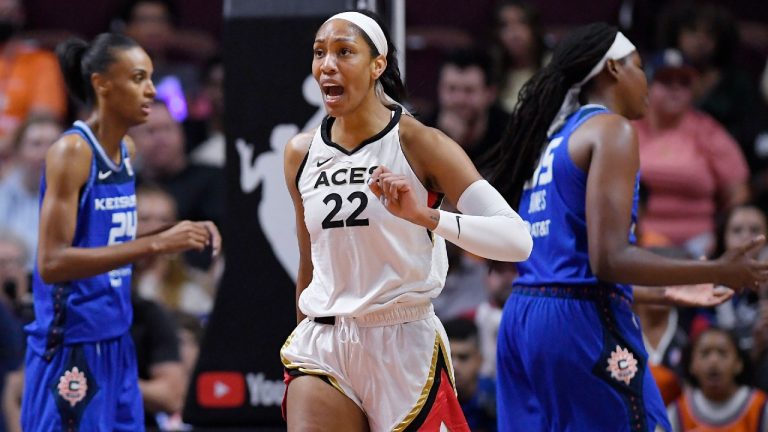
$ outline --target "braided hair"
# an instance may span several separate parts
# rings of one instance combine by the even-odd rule
[[[570,34],[555,48],[551,62],[535,74],[522,88],[512,116],[502,139],[483,162],[488,168],[492,183],[514,208],[518,206],[524,184],[533,174],[539,157],[547,140],[547,131],[558,112],[570,88],[584,79],[594,66],[601,60],[612,44],[618,32],[617,28],[601,23],[595,23],[578,28]]]

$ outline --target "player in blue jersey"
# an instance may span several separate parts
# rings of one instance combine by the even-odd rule
[[[684,261],[664,258],[634,246],[639,161],[637,138],[629,120],[642,116],[646,107],[647,84],[639,55],[629,40],[611,26],[592,23],[575,31],[556,48],[550,63],[525,84],[505,139],[500,143],[495,176],[497,188],[529,224],[534,243],[530,260],[519,264],[520,276],[505,306],[498,341],[498,410],[500,431],[653,431],[670,429],[661,397],[649,372],[638,321],[630,308],[634,297],[629,283],[647,286],[695,284],[713,282],[736,288],[753,287],[768,276],[768,265],[752,260],[745,252],[763,246],[765,238],[756,238],[748,245],[712,261]],[[709,285],[686,291],[690,303],[727,299],[730,294]],[[677,300],[674,290],[654,289],[644,293],[644,300]]]
[[[125,135],[129,127],[145,122],[156,93],[151,78],[153,66],[146,52],[132,40],[122,35],[101,34],[90,43],[74,39],[64,42],[57,51],[67,85],[72,95],[94,107],[93,114],[86,122],[77,121],[48,151],[42,185],[39,245],[33,285],[35,319],[27,328],[28,340],[22,413],[22,428],[31,431],[135,431],[144,429],[142,401],[138,386],[135,353],[129,330],[132,318],[130,295],[132,262],[148,255],[211,247],[216,254],[220,246],[220,237],[213,223],[185,221],[157,234],[135,239],[136,221],[134,174],[131,162],[135,146]]]

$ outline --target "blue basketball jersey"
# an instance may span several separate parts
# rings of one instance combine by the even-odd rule
[[[587,120],[594,116],[611,112],[601,105],[585,105],[569,117],[563,127],[552,136],[531,179],[526,183],[520,202],[519,214],[528,223],[533,240],[533,252],[527,261],[518,263],[519,276],[514,285],[522,286],[603,285],[591,271],[589,260],[585,205],[586,195],[587,174],[573,163],[568,152],[568,141],[573,132]],[[634,230],[637,212],[639,180],[638,173],[635,189],[632,212],[632,223],[628,230],[631,244],[635,242]],[[617,284],[616,288],[631,298],[631,286]]]
[[[100,341],[117,337],[128,332],[132,321],[131,292],[132,265],[127,265],[93,277],[52,284],[43,283],[36,263],[33,278],[33,294],[36,319],[27,328],[31,348],[49,358],[62,344]],[[108,157],[91,130],[85,123],[78,121],[65,134],[78,134],[91,146],[93,155],[89,178],[80,193],[76,227],[72,246],[80,248],[96,248],[134,240],[136,232],[136,211],[135,178],[126,145],[121,143],[121,162],[118,166]],[[43,174],[40,196],[41,204],[46,190],[46,180]]]

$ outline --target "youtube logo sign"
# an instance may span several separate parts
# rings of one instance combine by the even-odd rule
[[[210,371],[202,373],[198,376],[197,383],[197,401],[200,406],[210,408],[236,408],[242,406],[245,401],[245,381],[243,375],[239,372]]]

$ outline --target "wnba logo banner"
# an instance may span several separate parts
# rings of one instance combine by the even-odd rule
[[[283,150],[288,140],[297,133],[318,126],[324,115],[321,94],[311,75],[312,46],[316,29],[331,15],[354,6],[350,0],[304,0],[229,0],[224,3],[224,46],[227,154],[227,216],[222,230],[226,255],[226,267],[206,332],[196,370],[190,384],[184,412],[184,422],[217,430],[227,426],[283,426],[280,405],[283,388],[279,349],[295,326],[295,281],[299,260],[293,207],[283,176]]]

